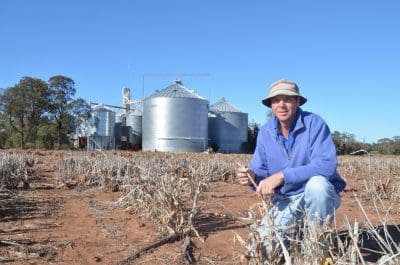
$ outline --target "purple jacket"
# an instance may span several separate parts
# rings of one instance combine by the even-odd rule
[[[268,122],[261,127],[257,139],[257,144],[256,149],[250,164],[250,168],[255,172],[257,184],[265,178],[279,171],[283,171],[284,177],[284,184],[277,188],[276,192],[285,195],[293,195],[304,191],[305,185],[310,178],[318,175],[326,177],[334,186],[337,192],[341,191],[345,188],[346,183],[337,172],[337,159],[335,146],[331,136],[331,133],[327,125],[321,117],[313,113],[303,111],[298,107],[299,114],[294,126],[293,133],[293,139],[287,151],[284,147],[275,128],[277,121],[276,117],[271,118]]]

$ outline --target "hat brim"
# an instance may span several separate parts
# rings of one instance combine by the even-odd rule
[[[276,95],[272,96],[266,98],[261,101],[262,103],[263,104],[268,107],[271,108],[271,101],[273,97],[278,96]],[[298,96],[300,98],[300,102],[299,106],[300,106],[307,102],[307,98],[304,97],[296,94],[292,95],[288,95],[291,96]]]

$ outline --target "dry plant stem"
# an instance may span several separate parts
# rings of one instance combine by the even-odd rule
[[[0,240],[0,244],[10,245],[15,246],[22,248],[24,246],[20,244],[13,241],[7,240]]]
[[[194,263],[196,260],[193,253],[193,243],[190,236],[186,236],[186,237],[184,240],[184,242],[182,248],[182,256],[190,263]]]
[[[359,250],[358,247],[358,237],[359,223],[356,221],[355,220],[354,226],[354,230],[352,235],[353,247],[352,245],[351,259],[352,265],[356,265],[357,263],[357,256],[355,252],[356,250],[358,255]]]
[[[202,243],[204,243],[204,241],[200,236],[198,232],[193,226],[193,220],[196,214],[197,210],[197,204],[202,190],[201,189],[203,183],[199,183],[198,187],[197,188],[196,193],[193,199],[193,203],[192,208],[189,215],[188,219],[188,223],[189,229],[195,233],[197,237],[201,240]],[[189,232],[190,234],[190,231]]]
[[[382,209],[386,209],[385,217],[383,219],[381,216],[380,209],[378,205],[375,203],[377,203],[374,199],[373,201],[375,209],[375,211],[378,215],[380,220],[383,225],[383,227],[385,234],[385,242],[389,243],[390,244],[387,244],[388,249],[392,249],[390,245],[391,242],[392,244],[393,242],[396,247],[396,252],[400,252],[400,248],[396,242],[395,244],[396,240],[392,238],[391,234],[387,232],[387,227],[386,225],[390,216],[390,211],[391,213],[392,206],[388,207],[384,204],[381,198],[379,196],[378,201],[381,203]],[[397,225],[393,226],[400,232],[400,230],[398,226]]]
[[[7,189],[16,189],[21,181],[25,189],[29,188],[29,174],[32,174],[33,172],[32,168],[35,162],[35,158],[31,155],[11,154],[4,152],[0,152],[0,190]]]
[[[355,222],[353,229],[352,229],[351,225],[346,216],[347,229],[349,232],[349,234],[353,244],[350,246],[349,247],[351,248],[350,257],[352,264],[357,264],[356,253],[357,253],[362,264],[365,265],[365,262],[360,250],[358,246],[358,226],[359,226],[358,222]]]
[[[388,252],[392,255],[395,255],[392,250],[390,246],[390,242],[389,242],[381,237],[374,227],[372,223],[368,217],[360,201],[356,195],[355,194],[355,199],[365,217],[367,221],[367,224],[370,229],[369,229],[374,237],[374,238],[376,241],[376,242],[382,250],[386,250]],[[384,227],[386,227],[386,224],[383,224]],[[382,254],[386,254],[384,253],[379,253]],[[388,237],[387,234],[386,237]]]
[[[378,265],[382,265],[391,260],[399,256],[400,256],[400,253],[397,253],[397,254],[390,256],[382,260],[379,260],[379,261]],[[391,264],[390,262],[389,264]]]
[[[256,188],[257,190],[258,186],[251,175],[248,173],[247,172],[247,176],[250,181],[255,188]],[[244,166],[239,163],[237,163],[239,167],[244,168],[248,168]]]
[[[285,261],[286,265],[290,265],[292,264],[291,261],[289,253],[280,235],[278,234],[280,233],[276,233],[276,237],[277,237],[282,248],[283,253],[285,258]]]
[[[250,181],[255,188],[256,190],[258,187],[258,186],[252,176],[248,173],[247,172],[247,176]],[[261,200],[264,207],[264,209],[269,210],[271,208],[262,197],[260,197],[260,201]],[[237,163],[239,167],[246,167],[244,166],[239,163]]]
[[[140,255],[145,253],[151,250],[167,243],[171,243],[176,241],[180,239],[178,235],[174,234],[167,236],[155,242],[150,245],[140,249],[131,254],[130,256],[118,264],[119,265],[125,265],[130,264],[130,262],[134,260],[140,256]]]

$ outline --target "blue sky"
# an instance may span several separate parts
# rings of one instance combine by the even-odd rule
[[[121,90],[123,86],[129,87],[135,99],[150,95],[170,84],[177,77],[173,75],[150,75],[157,73],[183,73],[182,80],[186,86],[214,103],[223,97],[249,114],[249,121],[265,123],[267,110],[260,102],[267,94],[268,86],[277,79],[286,78],[297,81],[302,94],[309,99],[302,109],[320,114],[326,121],[331,129],[355,134],[359,141],[374,142],[382,138],[400,135],[399,101],[400,97],[400,1],[343,1],[262,1],[204,0],[200,1],[180,0],[108,0],[58,0],[0,0],[0,88],[7,88],[17,83],[24,76],[36,77],[47,81],[49,77],[60,74],[71,77],[76,83],[77,97],[82,97],[88,101],[117,105],[121,104]]]

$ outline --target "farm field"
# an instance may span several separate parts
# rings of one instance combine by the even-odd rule
[[[239,239],[247,239],[249,232],[246,220],[248,210],[261,202],[252,191],[235,183],[234,171],[238,164],[247,165],[252,155],[218,154],[123,152],[111,151],[105,152],[23,151],[0,151],[1,180],[0,201],[0,262],[4,264],[188,264],[191,259],[199,264],[240,264],[244,260],[239,257],[246,251]],[[334,226],[337,233],[348,233],[356,221],[360,223],[359,251],[366,264],[374,264],[386,257],[394,256],[400,241],[400,232],[397,228],[400,222],[400,157],[392,156],[339,156],[339,171],[347,181],[347,188],[342,194],[342,204],[336,215]],[[389,242],[387,246],[371,235],[376,231]],[[346,264],[345,257],[337,264]]]

